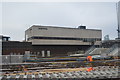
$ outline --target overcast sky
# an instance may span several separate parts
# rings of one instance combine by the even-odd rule
[[[39,2],[18,2],[5,2],[3,3],[2,4],[2,34],[11,36],[11,40],[23,40],[24,38],[25,30],[29,28],[30,26],[34,24],[45,25],[55,26],[66,27],[72,27],[74,28],[82,24],[86,25],[88,29],[101,29],[103,33],[103,37],[108,34],[109,34],[111,40],[117,37],[117,30],[116,32],[117,27],[117,23],[116,6],[116,2],[65,2],[52,3],[48,2],[47,3]],[[1,2],[0,4],[1,6]]]

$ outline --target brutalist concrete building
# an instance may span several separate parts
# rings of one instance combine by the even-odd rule
[[[32,49],[30,51],[32,54],[33,52],[42,56],[42,57],[59,56],[66,56],[68,52],[78,51],[79,50],[84,51],[89,48],[89,47],[93,45],[98,46],[101,44],[102,36],[102,32],[101,30],[93,29],[86,29],[86,26],[80,26],[77,28],[58,27],[52,26],[46,26],[34,25],[32,26],[28,29],[25,31],[25,38],[26,42],[31,42]]]
[[[45,26],[41,26],[33,25],[33,26],[26,30],[25,33],[25,37],[26,41],[31,42],[32,42],[32,45],[91,45],[91,43],[93,40],[95,45],[99,45],[101,41],[102,35],[101,30],[90,29],[86,29],[86,27],[84,26],[80,26],[77,28],[73,28],[61,27]]]
[[[26,52],[32,54],[38,55],[40,57],[48,57],[61,56],[65,56],[69,55],[67,54],[68,52],[81,51],[86,51],[89,47],[94,46],[92,45],[99,46],[101,44],[102,36],[102,32],[101,30],[93,29],[86,29],[86,26],[80,26],[77,28],[58,27],[52,26],[46,26],[34,25],[25,31],[25,41],[21,42],[22,41],[9,41],[9,37],[7,37],[3,36],[2,47],[2,54],[5,55],[10,55],[8,54],[15,55],[24,55]]]

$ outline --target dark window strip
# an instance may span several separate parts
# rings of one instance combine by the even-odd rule
[[[59,37],[39,37],[33,36],[35,37],[28,38],[28,40],[33,39],[48,39],[61,40],[81,40],[85,42],[97,41],[101,41],[101,38],[71,38]]]

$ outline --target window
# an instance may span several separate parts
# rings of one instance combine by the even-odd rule
[[[46,28],[37,28],[40,30],[49,30]]]
[[[101,39],[99,38],[71,38],[67,37],[69,38],[65,37],[42,37],[34,36],[30,38],[28,38],[28,40],[31,39],[44,39],[57,40],[80,40],[86,42],[97,41],[101,41]]]

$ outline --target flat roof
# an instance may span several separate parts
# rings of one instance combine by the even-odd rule
[[[21,41],[1,41],[4,42],[10,42],[13,43],[11,42],[15,43],[13,42],[20,43],[31,43],[33,42]]]
[[[61,28],[66,29],[70,29],[83,30],[92,30],[97,31],[101,31],[101,29],[82,29],[69,27],[65,27],[53,26],[49,26],[37,25],[32,25],[29,29],[32,27],[44,27],[57,28]]]

